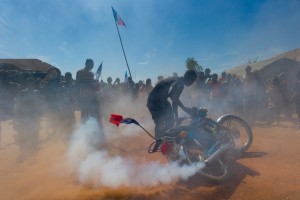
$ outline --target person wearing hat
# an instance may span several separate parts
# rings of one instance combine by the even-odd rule
[[[187,70],[183,77],[172,77],[161,80],[151,91],[148,97],[147,102],[147,106],[151,114],[155,124],[155,137],[160,138],[164,132],[168,129],[173,127],[176,119],[178,118],[178,106],[187,113],[192,114],[193,110],[191,108],[185,107],[179,98],[185,86],[189,86],[193,84],[197,77],[196,71],[192,70]],[[172,105],[168,100],[169,98],[172,102]]]

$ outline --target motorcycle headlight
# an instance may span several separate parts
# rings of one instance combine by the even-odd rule
[[[188,135],[186,131],[181,131],[179,134],[181,138],[184,138],[188,136],[186,135]]]

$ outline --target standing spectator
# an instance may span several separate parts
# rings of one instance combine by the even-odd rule
[[[58,68],[52,67],[54,68],[49,69],[45,78],[42,82],[41,91],[46,107],[47,130],[47,133],[50,129],[53,135],[54,134],[55,134],[60,126],[61,125],[60,116],[61,107],[62,99],[60,87],[61,79],[61,72]]]
[[[76,82],[78,93],[78,97],[79,105],[81,113],[81,122],[85,122],[87,119],[91,117],[96,119],[97,121],[99,118],[99,104],[97,96],[97,83],[94,79],[94,73],[92,72],[91,71],[94,66],[94,63],[92,59],[87,59],[85,63],[85,67],[77,72],[76,75]]]
[[[20,149],[19,161],[23,160],[35,153],[38,149],[39,137],[39,128],[41,113],[41,105],[42,105],[39,91],[35,89],[35,81],[32,77],[25,80],[25,89],[20,92],[16,99],[16,103],[14,111],[13,126],[18,133],[15,137],[15,141],[18,145]]]
[[[157,81],[156,84],[160,82],[160,81],[164,79],[164,76],[161,76],[161,75],[157,77]]]
[[[258,113],[257,108],[259,104],[258,95],[257,95],[259,87],[259,81],[258,79],[252,71],[252,70],[251,66],[247,66],[245,69],[246,75],[245,73],[244,82],[244,113],[246,118],[251,125],[253,125],[255,120],[254,120]]]
[[[219,80],[221,83],[226,81],[227,79],[227,75],[226,71],[223,71],[221,74],[221,78],[219,78]]]
[[[0,149],[1,147],[1,122],[3,121],[10,120],[13,116],[14,98],[16,94],[17,90],[17,85],[11,83],[11,81],[9,77],[9,72],[8,72],[5,70],[0,70]]]
[[[127,84],[126,82],[127,86],[127,90],[126,88],[127,95],[129,95],[129,96],[132,100],[136,99],[133,97],[135,97],[136,85],[132,79],[132,77],[128,77],[127,80]]]
[[[244,114],[243,97],[243,88],[242,83],[239,77],[236,77],[238,76],[234,74],[232,80],[232,84],[228,96],[229,94],[229,106],[233,112],[234,113],[242,116]]]
[[[205,83],[209,83],[207,82],[210,81],[212,77],[211,73],[210,75],[211,71],[210,68],[206,68],[204,72],[205,74],[204,73]]]
[[[120,78],[116,78],[116,79],[113,84],[113,85],[115,88],[119,86],[120,84]]]
[[[153,88],[151,79],[149,78],[146,79],[146,84],[145,84],[141,87],[140,92],[141,96],[147,97]]]
[[[105,143],[105,137],[103,129],[102,120],[101,114],[102,114],[99,102],[99,84],[98,80],[94,80],[94,73],[91,71],[94,65],[93,59],[87,59],[85,63],[85,67],[76,73],[76,82],[78,93],[79,105],[81,113],[81,123],[85,123],[88,119],[92,118],[96,120],[100,132],[95,133],[95,137],[93,139],[93,146],[98,149],[103,147]]]
[[[270,124],[274,122],[276,120],[277,125],[279,125],[280,117],[280,111],[284,110],[284,104],[287,103],[284,99],[284,94],[283,88],[280,83],[280,81],[278,77],[274,77],[272,80],[272,82],[270,87],[268,90],[268,107],[270,112],[269,113],[269,122]]]
[[[67,134],[71,133],[73,129],[76,122],[75,118],[76,98],[76,86],[74,81],[70,72],[66,72],[68,73],[65,73],[65,81],[61,83],[62,102],[61,113],[61,119],[62,127],[67,133]]]
[[[111,90],[113,86],[112,82],[112,78],[110,77],[108,77],[107,80],[107,84],[106,88],[107,86],[109,90]]]
[[[292,118],[291,106],[288,102],[290,101],[292,94],[290,90],[288,88],[288,83],[287,76],[286,72],[281,72],[278,77],[279,79],[280,85],[282,89],[282,93],[284,101],[283,110],[282,110],[287,120],[291,120]]]
[[[220,106],[221,108],[220,104],[223,99],[220,98],[221,87],[222,83],[219,81],[218,80],[218,76],[215,72],[213,75],[212,73],[212,79],[207,83],[208,87],[210,90],[210,107],[211,113],[215,114],[219,114],[219,113],[221,109]]]
[[[197,104],[198,107],[207,107],[207,106],[209,103],[209,98],[210,98],[208,94],[209,94],[209,89],[207,85],[206,86],[206,82],[205,73],[201,71],[197,73],[198,74],[196,82],[197,96],[198,101]]]
[[[294,102],[296,109],[297,116],[298,120],[298,124],[297,128],[300,129],[300,70],[296,75],[296,81],[294,85],[293,90],[294,94],[292,100]]]

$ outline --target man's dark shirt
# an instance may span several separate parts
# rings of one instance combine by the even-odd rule
[[[93,72],[90,71],[85,69],[80,69],[82,70],[77,71],[76,76],[76,81],[79,87],[84,88],[88,87],[87,88],[91,87],[92,83],[93,83],[93,79],[94,75]]]
[[[173,100],[179,97],[183,90],[184,86],[183,81],[181,81],[181,78],[175,77],[170,77],[172,78],[168,78],[161,81],[153,88],[149,95],[147,105],[151,105],[154,102],[161,102],[168,101],[166,100],[170,97]]]

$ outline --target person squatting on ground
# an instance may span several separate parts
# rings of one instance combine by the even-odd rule
[[[158,83],[156,85],[152,90],[149,95],[147,101],[147,106],[151,114],[155,124],[155,137],[160,138],[164,132],[168,129],[173,127],[176,119],[178,118],[178,106],[186,112],[186,113],[191,114],[193,109],[185,107],[179,99],[180,96],[185,86],[189,86],[193,84],[197,77],[196,71],[191,70],[187,70],[183,77],[172,77],[162,80]],[[168,100],[169,97],[172,101],[172,106]]]

